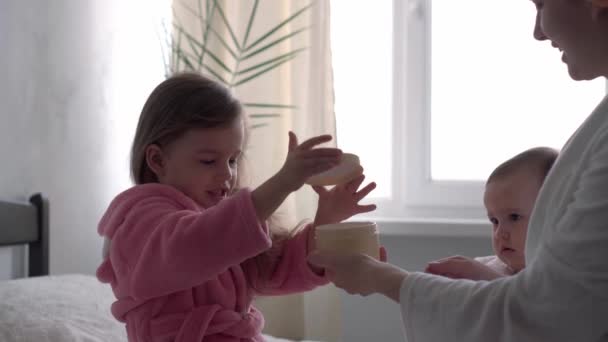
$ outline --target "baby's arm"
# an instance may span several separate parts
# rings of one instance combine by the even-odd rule
[[[428,263],[425,272],[455,279],[486,280],[492,280],[506,276],[496,270],[480,262],[464,256],[453,256]]]

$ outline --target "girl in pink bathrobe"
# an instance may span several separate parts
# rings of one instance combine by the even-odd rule
[[[300,188],[308,177],[332,167],[338,163],[342,152],[335,148],[313,148],[330,140],[332,136],[317,136],[298,145],[296,135],[289,133],[289,151],[284,165],[276,174],[254,190],[236,186],[245,148],[246,132],[242,107],[225,87],[197,74],[180,74],[165,80],[151,94],[142,110],[132,148],[131,171],[136,185],[120,194],[114,199],[99,223],[98,232],[105,238],[104,259],[96,273],[100,281],[111,284],[117,300],[112,306],[112,314],[126,325],[129,342],[194,342],[263,341],[261,334],[264,323],[262,315],[251,303],[255,295],[275,295],[306,291],[327,283],[323,272],[307,263],[306,257],[314,247],[314,225],[339,222],[355,214],[373,210],[374,205],[362,206],[357,203],[376,186],[373,182],[359,190],[363,177],[329,190],[319,189],[319,208],[314,222],[292,232],[271,229],[266,221],[290,193]]]

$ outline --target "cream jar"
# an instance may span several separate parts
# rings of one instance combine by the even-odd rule
[[[325,251],[343,254],[347,254],[364,253],[379,260],[379,240],[378,231],[376,223],[368,221],[352,221],[333,224],[320,225],[316,227],[315,238],[316,248],[321,251]]]

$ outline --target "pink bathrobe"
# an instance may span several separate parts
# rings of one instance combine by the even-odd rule
[[[306,261],[308,236],[312,231],[309,226],[284,243],[280,251],[280,257],[269,259],[263,264],[249,259],[269,249],[271,245],[267,226],[258,222],[249,190],[242,190],[209,209],[203,209],[187,196],[172,187],[159,184],[137,185],[115,197],[99,224],[98,233],[112,241],[108,256],[97,270],[98,280],[111,284],[117,300],[112,306],[112,314],[125,324],[130,342],[206,342],[263,341],[261,333],[264,323],[263,315],[251,304],[255,294],[277,295],[310,290],[329,281],[313,272]]]

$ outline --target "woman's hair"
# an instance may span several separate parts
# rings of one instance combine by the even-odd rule
[[[504,177],[524,168],[537,175],[542,184],[543,182],[558,157],[559,152],[553,148],[545,147],[535,147],[522,152],[499,165],[489,176],[486,183],[489,183],[494,180]]]
[[[131,151],[131,175],[135,184],[158,182],[156,175],[149,168],[146,161],[146,149],[149,145],[154,144],[165,146],[182,136],[187,130],[199,128],[211,128],[227,126],[238,120],[244,120],[243,110],[240,103],[225,86],[199,74],[191,73],[181,73],[170,77],[158,85],[152,92],[144,105],[140,116]]]

